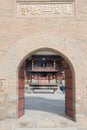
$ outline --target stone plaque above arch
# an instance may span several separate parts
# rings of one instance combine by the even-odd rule
[[[29,2],[25,1],[21,1],[17,2],[17,17],[26,17],[24,18],[31,17],[70,17],[74,16],[74,1],[70,0],[69,1],[67,0],[58,1],[60,0],[56,1],[53,1],[55,2],[49,1],[46,2],[46,1],[39,2],[41,1],[33,1],[31,2],[27,1]]]

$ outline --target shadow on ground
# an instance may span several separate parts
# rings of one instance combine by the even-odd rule
[[[65,100],[61,99],[63,100],[59,99],[51,99],[46,97],[34,96],[36,97],[32,96],[27,97],[29,96],[26,97],[25,95],[25,110],[31,110],[42,111],[51,113],[63,116],[65,116]]]

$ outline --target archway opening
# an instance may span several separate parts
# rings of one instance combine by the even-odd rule
[[[36,102],[36,98],[35,93],[37,93],[37,101],[38,99],[38,93],[40,97],[40,95],[43,91],[45,96],[46,95],[50,93],[50,94],[55,95],[60,96],[60,91],[62,95],[64,101],[62,102],[61,100],[60,105],[63,103],[63,105],[60,110],[64,110],[59,114],[62,115],[62,112],[69,117],[74,120],[75,118],[75,114],[74,101],[75,97],[74,88],[74,74],[71,63],[70,63],[68,59],[60,53],[55,51],[55,50],[44,48],[46,49],[43,49],[37,50],[26,56],[22,62],[19,68],[18,75],[18,118],[22,117],[26,111],[27,109],[32,108],[31,106],[27,105],[30,99],[32,103],[33,102],[35,101],[34,105]],[[46,109],[42,109],[45,107],[36,107],[35,109],[35,104],[33,108],[34,110],[38,108],[38,111],[49,111]],[[59,99],[57,99],[58,101],[53,100],[56,104],[58,103]],[[32,95],[34,100],[31,100],[32,98],[31,99]],[[28,96],[29,94],[29,97],[26,96],[26,92]],[[58,114],[58,112],[54,112],[56,114]],[[50,111],[48,112],[53,112],[53,111],[48,110]],[[57,111],[58,111],[58,105],[57,107]],[[39,99],[43,97],[43,96],[39,98]],[[37,103],[36,105],[38,105]],[[42,100],[41,101],[42,103]]]

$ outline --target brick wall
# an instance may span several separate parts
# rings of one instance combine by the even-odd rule
[[[86,89],[87,69],[87,65],[86,67],[87,61],[87,5],[86,7],[87,0],[76,0],[75,5],[75,17],[69,18],[38,18],[17,18],[16,13],[16,0],[7,0],[5,1],[1,1],[0,4],[0,31],[1,29],[0,36],[0,79],[4,79],[6,80],[7,100],[7,112],[5,112],[6,116],[9,117],[17,117],[17,80],[18,68],[28,56],[39,49],[47,48],[49,50],[55,52],[55,51],[63,57],[69,64],[72,70],[73,76],[73,86],[75,86],[75,103],[76,117],[80,117],[79,116],[84,114],[87,107],[86,103],[87,103]]]

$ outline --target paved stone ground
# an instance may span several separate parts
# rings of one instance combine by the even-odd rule
[[[25,98],[25,115],[23,117],[19,118],[17,122],[14,123],[14,120],[10,119],[6,119],[4,122],[4,120],[0,121],[0,130],[33,130],[87,130],[87,123],[86,119],[83,118],[79,119],[79,122],[75,122],[68,118],[65,114],[65,95],[60,91],[59,91],[54,94],[50,91],[50,93],[30,93],[26,93]],[[12,124],[13,128],[9,126],[11,126]]]
[[[25,98],[25,115],[21,118],[20,119],[18,122],[19,129],[21,126],[22,128],[26,126],[26,128],[32,128],[36,127],[41,128],[49,128],[66,127],[70,127],[68,126],[69,122],[73,127],[73,121],[68,118],[65,114],[65,93],[64,95],[61,91],[55,92],[55,94],[51,93],[53,92],[51,90],[49,94],[48,92],[42,93],[39,91],[39,94],[36,90],[36,93],[34,93],[30,94],[26,93]]]
[[[65,117],[65,94],[63,94],[60,92],[61,93],[56,93],[54,94],[50,92],[51,93],[38,93],[30,94],[26,94],[25,101],[25,115],[27,119],[29,116],[29,120],[37,121],[44,120],[49,121],[47,120],[55,121],[62,117]]]
[[[60,91],[55,92],[55,94],[51,93],[53,92],[51,90],[50,93],[38,93],[36,90],[36,93],[30,93],[32,94],[26,93],[25,98],[25,115],[21,118],[18,120],[17,125],[18,130],[22,130],[24,128],[26,128],[26,130],[29,128],[30,130],[34,130],[34,128],[39,130],[43,128],[43,130],[61,130],[73,130],[71,129],[80,130],[87,130],[87,123],[80,120],[79,122],[75,122],[70,119],[70,118],[65,115],[65,94],[64,94]],[[21,127],[22,129],[20,129]],[[84,123],[81,123],[82,122]],[[65,128],[67,129],[64,129]]]
[[[69,127],[67,128],[38,128],[40,129],[36,128],[31,128],[27,129],[29,128],[25,129],[27,128],[21,128],[23,129],[19,128],[15,130],[77,130],[77,128],[73,127],[74,128]]]

